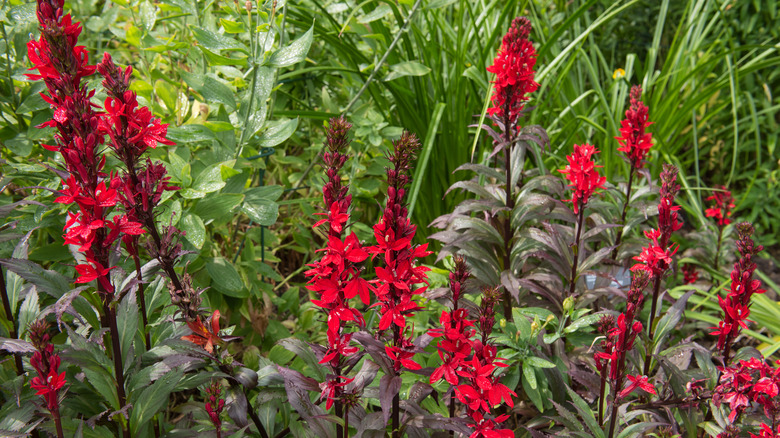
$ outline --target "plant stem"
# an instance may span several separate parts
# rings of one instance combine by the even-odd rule
[[[59,407],[55,407],[55,412],[52,412],[52,414],[55,424],[57,435],[58,438],[64,438],[65,436],[62,426],[59,411]]]
[[[348,418],[349,411],[349,407],[348,404],[345,408],[344,421],[345,421],[344,430],[344,438],[349,438],[349,416]]]
[[[620,224],[621,226],[618,232],[614,250],[611,255],[612,260],[616,261],[623,234],[626,221],[627,211],[630,202],[630,198],[632,190],[632,186],[635,167],[631,166],[630,173],[627,188],[626,199],[623,207]]]
[[[2,268],[0,268],[0,293],[2,297],[3,306],[6,314],[6,317],[11,324],[11,328],[9,334],[10,338],[17,339],[17,332],[16,328],[17,322],[13,315],[13,313],[8,296],[5,280]],[[21,376],[24,372],[23,367],[22,360],[20,355],[14,354],[17,376]]]
[[[598,398],[598,423],[601,427],[603,423],[603,416],[604,412],[605,400],[606,379],[608,368],[608,363],[605,363],[602,368],[601,374],[599,395]]]
[[[649,374],[652,357],[652,351],[654,348],[654,331],[655,327],[654,322],[656,312],[658,297],[660,293],[661,277],[660,275],[654,279],[654,286],[652,299],[650,319],[648,325],[648,347],[646,352],[643,371],[643,375],[647,376]]]
[[[142,329],[144,333],[147,351],[151,349],[151,341],[150,334],[147,330],[148,320],[145,299],[145,292],[143,284],[143,278],[140,261],[137,251],[133,254],[133,258],[136,268],[136,276],[138,283],[138,297],[137,297],[141,311],[143,325]],[[133,236],[134,244],[137,250],[137,237]]]
[[[512,274],[510,253],[513,235],[511,224],[512,213],[514,209],[514,186],[512,183],[512,169],[511,162],[512,140],[512,127],[510,127],[509,104],[510,99],[507,99],[504,110],[505,115],[504,120],[505,140],[504,153],[506,184],[505,183],[506,205],[508,210],[506,219],[504,223],[504,253],[503,255],[504,269],[510,276]],[[508,321],[512,321],[512,307],[511,296],[507,286],[504,285],[503,300],[504,317]]]
[[[340,388],[336,386],[335,399],[335,414],[337,418],[342,418],[344,413],[343,405],[340,398]],[[344,429],[341,424],[336,424],[336,437],[341,438],[344,434]],[[336,376],[336,379],[341,379],[341,367],[339,363],[339,366],[335,367],[334,372]]]
[[[117,393],[119,404],[119,409],[123,408],[125,404],[126,398],[124,386],[123,363],[121,355],[121,347],[119,339],[119,333],[116,318],[115,308],[111,308],[110,301],[114,294],[107,294],[99,285],[99,292],[107,295],[104,299],[104,311],[108,320],[112,346],[112,354],[114,363]],[[123,437],[130,438],[130,431],[120,422]]]
[[[449,417],[454,419],[455,415],[455,401],[454,390],[450,398],[449,409]],[[449,433],[450,437],[454,437],[454,431],[451,430]]]
[[[716,250],[714,258],[714,270],[718,272],[719,266],[719,255],[722,243],[723,229],[724,228],[720,226],[718,227],[719,229],[718,238]]]
[[[401,438],[400,425],[400,393],[395,393],[392,404],[392,438]],[[394,324],[393,329],[394,338],[393,345],[397,346],[399,345],[401,336],[400,327]],[[396,376],[398,376],[398,372],[396,370]]]
[[[617,421],[619,403],[618,402],[618,396],[620,388],[623,382],[623,366],[620,366],[625,364],[625,353],[623,353],[619,359],[622,364],[619,363],[618,376],[613,385],[612,392],[613,392],[612,405],[612,409],[609,428],[608,438],[613,438],[615,428]]]
[[[583,225],[584,215],[584,204],[580,202],[578,217],[577,227],[574,246],[574,259],[572,265],[571,277],[570,282],[569,292],[567,297],[570,297],[574,294],[577,276],[577,271],[580,249],[580,243],[581,233]]]

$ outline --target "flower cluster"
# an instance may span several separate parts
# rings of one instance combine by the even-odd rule
[[[386,346],[386,351],[393,361],[396,373],[403,367],[409,369],[417,369],[421,367],[411,359],[416,350],[407,334],[406,318],[422,308],[412,298],[423,293],[427,287],[427,267],[415,265],[417,259],[431,254],[427,249],[427,244],[417,245],[411,244],[417,228],[410,221],[405,203],[406,187],[411,180],[411,163],[420,147],[419,141],[415,135],[405,131],[399,140],[394,143],[393,152],[389,157],[392,167],[387,169],[388,184],[386,205],[379,223],[373,227],[377,244],[367,249],[373,258],[379,256],[381,261],[375,268],[377,278],[372,281],[372,288],[378,302],[373,306],[379,306],[380,319],[378,329],[382,331],[389,329],[393,329],[393,338],[392,345]]]
[[[222,422],[220,417],[225,405],[225,400],[221,396],[221,385],[219,380],[215,380],[206,388],[207,398],[205,404],[205,409],[211,421],[215,428],[217,438],[221,437],[221,430]]]
[[[770,419],[772,424],[776,424],[780,413],[780,401],[777,397],[780,392],[780,368],[772,367],[763,360],[754,357],[747,360],[742,360],[733,367],[719,367],[721,374],[718,385],[713,392],[713,402],[717,405],[724,403],[730,407],[729,421],[733,423],[736,418],[753,403],[762,407],[766,416]],[[750,435],[756,437],[775,436],[770,429],[763,425],[760,435]]]
[[[359,349],[351,344],[352,334],[344,332],[347,322],[353,322],[363,327],[365,322],[361,312],[350,305],[349,301],[358,295],[364,304],[369,304],[369,283],[360,277],[361,269],[360,265],[368,256],[368,252],[362,247],[354,232],[343,238],[344,228],[349,219],[349,211],[352,196],[348,194],[348,186],[342,185],[339,172],[347,160],[346,150],[348,143],[348,136],[351,126],[344,117],[330,119],[325,143],[326,151],[322,156],[326,169],[327,181],[323,187],[323,200],[328,212],[319,214],[327,217],[315,223],[314,228],[326,223],[328,240],[324,256],[312,265],[312,269],[305,273],[310,277],[308,289],[319,294],[319,298],[311,302],[327,311],[327,334],[328,348],[320,362],[329,364],[333,372],[323,384],[323,396],[327,396],[327,406],[329,410],[334,401],[340,398],[341,388],[351,381],[339,375],[344,359],[355,354]]]
[[[631,382],[626,388],[621,388],[626,369],[626,354],[632,350],[636,337],[642,330],[642,324],[636,319],[642,307],[644,299],[644,291],[650,278],[646,271],[638,271],[633,274],[630,288],[627,295],[627,302],[626,311],[620,314],[616,319],[610,315],[603,317],[599,327],[600,332],[605,336],[600,345],[602,351],[594,355],[596,366],[604,379],[608,376],[615,390],[620,390],[619,398],[625,397],[638,387],[650,393],[656,393],[645,376],[627,376]]]
[[[620,137],[615,137],[620,146],[617,150],[625,153],[631,165],[631,171],[642,168],[644,159],[652,146],[652,134],[645,131],[648,126],[652,124],[648,119],[648,109],[641,100],[642,91],[641,86],[632,86],[630,93],[630,107],[625,113],[625,119],[621,121]]]
[[[94,94],[81,82],[84,78],[93,74],[96,67],[89,64],[86,47],[76,45],[81,29],[80,23],[73,23],[69,14],[63,16],[63,0],[38,0],[37,11],[41,32],[40,39],[28,42],[28,55],[39,74],[27,74],[31,80],[43,80],[49,93],[40,93],[54,110],[53,119],[41,125],[58,129],[54,145],[44,145],[45,148],[60,153],[70,177],[63,181],[63,192],[54,202],[77,205],[78,213],[69,212],[65,228],[65,244],[76,245],[84,255],[86,263],[77,265],[77,283],[86,283],[97,280],[100,291],[111,296],[114,290],[109,277],[111,269],[108,259],[108,247],[122,235],[137,235],[143,232],[139,224],[120,214],[108,219],[109,214],[118,201],[118,189],[121,183],[116,175],[104,173],[105,159],[100,150],[104,140],[99,129],[102,114],[95,111],[90,99]]]
[[[756,254],[763,250],[763,245],[756,245],[751,237],[754,232],[753,226],[746,222],[737,224],[738,237],[737,247],[741,257],[734,265],[731,275],[731,287],[725,298],[719,296],[719,303],[723,313],[723,318],[711,334],[718,335],[718,349],[722,351],[724,356],[724,366],[728,366],[728,362],[731,345],[743,328],[746,328],[750,312],[749,308],[752,295],[765,292],[761,287],[761,281],[753,278],[753,273],[757,267],[753,259]]]
[[[593,154],[599,153],[593,145],[587,144],[579,145],[575,144],[574,149],[572,154],[566,157],[569,163],[565,169],[558,171],[565,174],[573,190],[572,200],[565,200],[573,202],[573,210],[575,214],[586,205],[590,197],[596,189],[603,188],[606,181],[606,177],[599,176],[597,168],[602,166],[597,166],[592,159]]]
[[[464,283],[470,276],[464,257],[456,256],[454,270],[449,274],[451,298],[453,306],[450,312],[443,310],[440,319],[441,328],[432,329],[428,332],[432,337],[440,338],[437,345],[438,353],[443,363],[430,375],[430,383],[434,384],[443,378],[452,385],[459,385],[458,371],[464,367],[463,363],[472,352],[471,338],[475,333],[473,320],[468,319],[469,314],[467,309],[458,307]]]
[[[686,263],[682,265],[682,270],[684,278],[684,284],[691,284],[695,283],[698,279],[699,273],[696,269],[695,265]]]
[[[512,396],[516,396],[515,392],[500,382],[500,376],[494,372],[499,368],[503,368],[507,366],[497,355],[497,348],[488,341],[495,321],[494,307],[499,300],[500,296],[499,288],[484,289],[477,324],[480,328],[481,338],[471,341],[471,349],[473,354],[470,360],[464,360],[457,373],[465,382],[455,387],[455,393],[459,401],[464,404],[474,430],[469,438],[509,438],[515,436],[511,429],[498,429],[499,425],[508,419],[509,415],[505,414],[497,416],[493,415],[493,408],[500,404],[505,403],[511,408],[514,404]]]
[[[487,112],[505,125],[505,129],[516,123],[519,116],[524,107],[524,102],[530,98],[526,95],[533,92],[540,86],[534,80],[534,70],[537,54],[531,42],[528,38],[531,31],[531,23],[526,17],[519,17],[514,19],[509,31],[503,38],[502,45],[495,58],[493,64],[487,68],[488,72],[496,74],[494,92],[491,98],[492,105]]]
[[[673,204],[680,187],[676,182],[678,170],[674,165],[665,164],[660,176],[662,183],[660,194],[661,198],[658,207],[659,214],[658,229],[645,231],[645,236],[651,241],[649,245],[644,247],[640,255],[633,258],[639,262],[632,267],[633,271],[640,270],[647,271],[655,279],[660,278],[671,265],[672,257],[677,252],[677,245],[668,245],[672,232],[679,230],[682,226],[678,216],[679,207]]]
[[[66,383],[65,376],[65,372],[60,373],[59,368],[61,361],[59,356],[54,351],[54,345],[50,343],[50,337],[47,332],[48,328],[48,323],[44,320],[38,320],[30,325],[29,332],[32,343],[37,350],[31,358],[30,363],[36,371],[38,375],[32,378],[30,385],[44,401],[45,405],[56,421],[59,421],[59,393]]]
[[[726,187],[722,185],[718,187],[719,191],[713,191],[711,196],[705,199],[708,201],[714,201],[713,207],[706,209],[705,213],[707,217],[712,217],[716,219],[718,227],[721,228],[731,223],[730,217],[731,217],[733,208],[735,207],[734,200],[730,191],[726,190]]]

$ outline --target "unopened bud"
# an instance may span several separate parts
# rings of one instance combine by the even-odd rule
[[[507,324],[507,320],[502,318],[500,321],[500,326],[502,329],[506,328]]]
[[[568,297],[564,300],[563,305],[563,309],[566,313],[570,312],[573,307],[574,303],[574,301],[572,297]]]
[[[249,0],[247,0],[245,3],[245,8],[247,12],[251,12],[253,8],[252,2]]]

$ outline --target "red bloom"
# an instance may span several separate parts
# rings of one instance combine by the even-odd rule
[[[214,346],[223,343],[222,339],[219,335],[220,328],[219,323],[220,312],[216,309],[207,325],[203,324],[199,315],[194,321],[188,321],[187,324],[193,333],[187,336],[181,338],[201,346],[210,354],[214,354]]]
[[[530,98],[526,95],[533,92],[540,86],[534,80],[534,69],[537,53],[528,37],[531,31],[531,23],[526,17],[519,17],[514,19],[510,29],[503,38],[502,45],[495,58],[493,65],[487,68],[488,72],[496,74],[494,93],[491,98],[492,107],[488,108],[488,113],[493,116],[504,125],[507,130],[515,123],[524,107],[524,102]]]
[[[221,385],[219,380],[213,380],[210,385],[206,389],[207,397],[205,405],[205,409],[218,434],[220,434],[222,422],[220,417],[225,405],[225,400],[221,396]]]
[[[621,146],[617,150],[625,153],[631,164],[632,170],[642,168],[644,159],[646,155],[652,146],[652,134],[645,132],[645,129],[653,123],[648,121],[648,109],[641,100],[642,91],[641,86],[633,86],[630,93],[630,107],[625,113],[626,118],[622,121],[620,130],[621,136],[616,138]]]
[[[696,269],[695,265],[689,264],[683,264],[682,269],[684,276],[684,284],[691,284],[695,283],[698,279],[699,274]]]
[[[718,191],[713,191],[712,195],[705,200],[710,201],[714,201],[715,203],[713,207],[706,209],[705,213],[707,217],[712,217],[716,219],[718,227],[724,227],[732,222],[729,218],[732,216],[732,210],[735,206],[733,198],[730,191],[726,190],[726,187],[721,185]]]
[[[48,328],[48,324],[43,320],[39,320],[30,325],[29,331],[32,342],[38,351],[33,354],[30,363],[37,373],[37,376],[32,378],[29,385],[36,390],[36,394],[42,397],[45,402],[47,408],[55,418],[59,416],[59,393],[66,383],[65,372],[60,373],[59,368],[61,361],[60,357],[54,353],[54,347],[50,342],[50,337],[47,332]]]
[[[619,393],[619,397],[623,398],[632,393],[635,389],[639,388],[650,394],[656,395],[655,389],[653,385],[649,383],[647,376],[637,376],[627,375],[628,379],[631,383],[626,387]]]
[[[756,245],[751,237],[754,231],[751,224],[745,222],[737,225],[738,237],[737,246],[741,256],[735,264],[731,274],[731,287],[725,298],[719,297],[719,303],[723,312],[723,318],[719,323],[717,329],[711,333],[718,336],[718,348],[724,353],[724,364],[728,365],[729,354],[731,345],[743,328],[746,328],[747,317],[750,313],[749,308],[752,295],[765,292],[761,287],[761,281],[751,278],[757,266],[753,260],[754,256],[763,250],[763,245]]]
[[[599,188],[603,188],[606,181],[606,177],[599,176],[597,169],[599,166],[595,165],[591,157],[599,151],[591,144],[576,145],[575,143],[573,154],[566,157],[569,163],[565,169],[558,171],[564,174],[569,181],[573,191],[572,199],[568,200],[572,202],[574,213],[577,214],[580,208],[584,207],[595,190]]]
[[[327,397],[326,409],[330,409],[332,406],[334,401],[338,399],[339,397],[340,388],[344,387],[354,380],[354,378],[347,378],[343,376],[335,376],[330,378],[324,382],[320,383],[321,393],[320,400]]]

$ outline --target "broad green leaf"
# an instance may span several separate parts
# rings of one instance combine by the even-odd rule
[[[206,231],[205,226],[201,218],[194,214],[188,213],[183,217],[178,226],[180,230],[186,233],[185,238],[195,247],[200,250],[203,246],[205,242]]]
[[[190,143],[208,140],[213,140],[215,137],[213,132],[205,126],[196,124],[190,124],[186,125],[183,125],[179,127],[169,127],[168,132],[168,139],[178,143]]]
[[[258,142],[259,146],[268,147],[274,147],[285,141],[294,133],[297,128],[299,119],[295,118],[289,120],[276,122],[268,127],[268,129],[261,134]]]
[[[143,1],[140,5],[140,15],[143,26],[146,32],[150,32],[153,28],[156,21],[157,8],[148,1]]]
[[[226,85],[220,81],[208,75],[198,74],[192,74],[185,72],[180,72],[181,76],[189,86],[202,95],[206,102],[211,103],[211,102],[222,103],[232,110],[236,109],[235,93]]]
[[[32,152],[33,146],[32,142],[24,134],[20,134],[15,137],[11,139],[5,141],[4,144],[14,155],[21,157],[27,157]]]
[[[564,333],[572,333],[576,331],[596,323],[600,320],[603,315],[600,313],[596,313],[598,314],[593,314],[584,316],[574,321],[564,329]]]
[[[137,431],[157,413],[161,408],[167,404],[169,395],[172,392],[183,375],[183,371],[176,369],[164,375],[152,384],[143,389],[139,395],[133,399],[133,407],[131,411],[130,422],[130,428],[132,436],[136,436]]]
[[[158,231],[163,235],[165,228],[169,225],[176,226],[182,215],[182,206],[180,200],[175,200],[162,204],[159,208],[159,215],[156,223]]]
[[[384,81],[386,82],[407,76],[423,76],[429,73],[431,69],[423,64],[415,61],[409,61],[393,65],[389,74],[385,77]]]
[[[35,22],[37,23],[36,10],[36,3],[26,3],[16,6],[12,7],[8,12],[8,16],[12,21],[12,23],[17,25],[25,23],[27,24]]]
[[[195,179],[193,183],[193,189],[206,193],[216,192],[226,185],[224,181],[223,181],[220,167],[220,163],[207,166]]]
[[[290,43],[288,46],[281,48],[272,54],[267,63],[272,67],[286,67],[295,64],[304,60],[310,48],[313,38],[313,25],[304,35]]]
[[[18,312],[18,335],[20,339],[24,339],[24,335],[27,331],[29,324],[36,320],[40,310],[38,294],[35,288],[30,288],[30,289]],[[11,305],[15,307],[16,302]]]
[[[236,34],[245,33],[245,28],[243,23],[229,20],[223,18],[219,20],[224,29],[226,33]]]
[[[246,53],[250,53],[244,44],[233,38],[218,34],[203,28],[192,26],[191,29],[198,43],[210,51],[218,54],[222,50],[238,50]],[[228,20],[220,20],[224,22]]]
[[[205,225],[217,219],[226,220],[231,220],[235,208],[239,206],[244,200],[244,194],[232,194],[221,193],[209,196],[198,202],[192,212],[201,218]]]
[[[543,400],[537,386],[535,372],[532,367],[523,367],[523,373],[521,381],[522,381],[524,391],[531,400],[534,405],[540,412],[544,412],[544,405]]]
[[[38,92],[32,92],[28,97],[23,100],[15,112],[17,114],[25,114],[30,112],[42,110],[50,108],[50,104],[46,102]]]
[[[117,309],[116,317],[119,334],[122,357],[125,358],[129,357],[133,342],[138,330],[138,306],[136,300],[136,296],[135,292],[131,291],[124,296]]]
[[[278,215],[278,204],[275,202],[281,194],[283,190],[281,186],[266,186],[250,189],[245,192],[245,201],[242,207],[242,211],[250,217],[255,223],[265,226],[269,226],[274,224]]]
[[[555,368],[556,365],[544,359],[537,357],[529,357],[524,360],[524,363],[536,368]]]
[[[249,295],[248,290],[244,287],[244,283],[241,277],[232,264],[222,257],[216,257],[210,262],[206,263],[206,269],[212,281],[211,283],[213,288],[227,295],[239,298],[245,298]]]
[[[202,46],[198,46],[206,58],[209,65],[216,66],[247,66],[248,64],[246,56],[236,57],[229,57],[217,54],[209,50]]]

